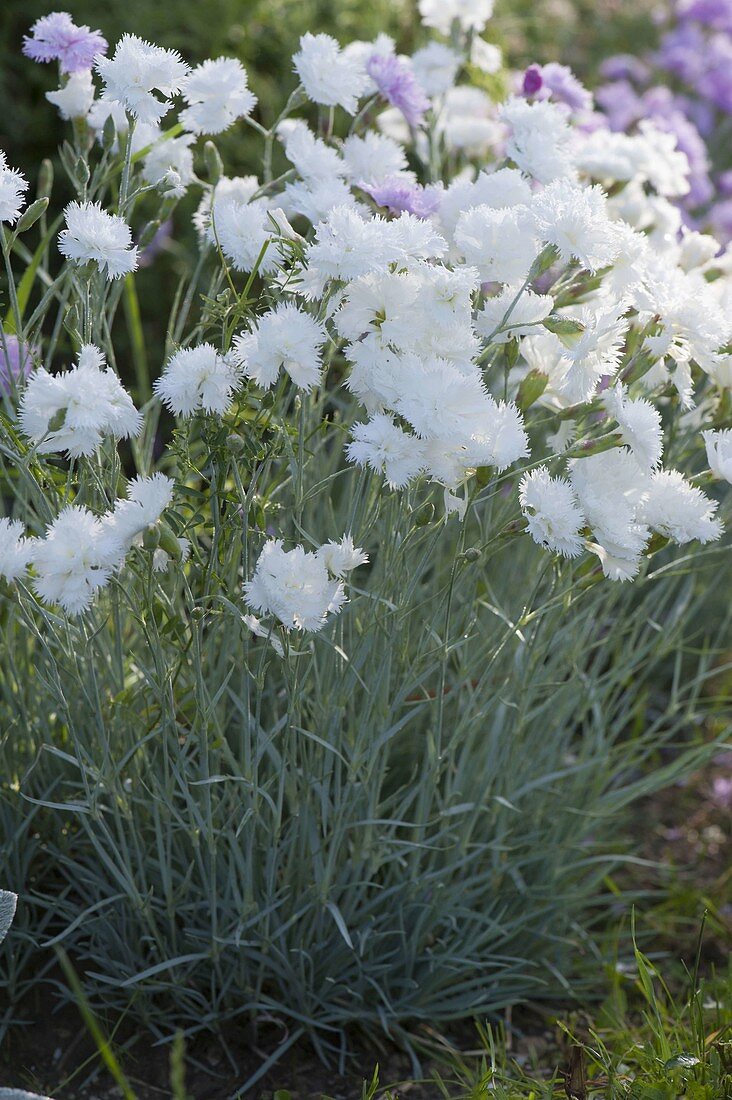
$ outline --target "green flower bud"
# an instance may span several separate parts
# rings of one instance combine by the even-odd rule
[[[15,231],[16,236],[29,230],[42,216],[48,207],[49,203],[48,197],[44,197],[36,200],[27,208],[19,219],[16,226]]]

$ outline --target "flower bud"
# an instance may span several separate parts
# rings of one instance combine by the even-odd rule
[[[209,180],[215,186],[224,174],[223,164],[218,150],[215,144],[211,141],[206,141],[204,148],[204,158]]]
[[[18,220],[15,231],[16,236],[29,230],[42,216],[48,207],[49,203],[48,197],[44,197],[36,200],[27,208]]]
[[[142,541],[144,550],[153,551],[158,548],[160,541],[160,532],[158,527],[154,524],[145,527]]]
[[[50,196],[53,187],[54,175],[53,162],[47,158],[42,161],[39,172],[38,179],[37,198],[45,198]]]
[[[433,521],[435,513],[434,503],[428,502],[424,506],[414,513],[414,521],[416,526],[426,526]]]
[[[548,376],[540,371],[535,369],[529,372],[524,378],[519,385],[516,399],[516,403],[519,409],[524,413],[542,395],[548,383]]]

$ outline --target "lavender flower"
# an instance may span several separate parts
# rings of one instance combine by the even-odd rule
[[[366,65],[367,72],[376,85],[381,95],[402,112],[410,127],[415,128],[421,125],[425,113],[429,108],[430,102],[418,82],[410,66],[393,54],[376,54],[371,56]]]
[[[37,20],[31,28],[31,34],[24,37],[22,52],[32,60],[43,64],[58,59],[62,73],[72,73],[91,69],[95,58],[106,53],[109,44],[98,29],[93,31],[86,25],[77,28],[68,12],[54,12]]]
[[[695,21],[728,33],[732,33],[732,2],[728,0],[683,0],[678,6],[678,18],[683,21]]]
[[[421,219],[425,219],[437,212],[441,198],[441,189],[437,187],[424,187],[403,177],[393,176],[376,183],[360,183],[359,186],[380,206],[385,207],[393,214],[409,213]]]
[[[523,95],[529,97],[534,96],[542,89],[543,85],[542,69],[539,65],[534,63],[527,68],[524,74],[522,86],[522,91]]]
[[[27,344],[21,344],[17,336],[0,333],[0,392],[10,395],[18,382],[27,378],[33,366],[31,350]]]
[[[575,112],[590,111],[593,106],[593,96],[574,75],[569,67],[553,62],[541,66],[533,64],[526,70],[523,80],[523,95],[543,100],[551,98],[564,104]]]

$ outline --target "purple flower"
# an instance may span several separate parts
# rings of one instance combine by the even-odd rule
[[[600,73],[603,78],[609,81],[628,80],[641,84],[645,82],[649,74],[648,65],[640,59],[630,54],[621,54],[610,57],[600,64]]]
[[[626,131],[634,123],[644,115],[644,109],[642,101],[630,83],[625,80],[618,80],[601,86],[596,92],[597,101],[607,115],[610,127],[613,131]]]
[[[569,67],[554,62],[550,62],[543,66],[541,72],[544,85],[549,91],[554,99],[564,103],[573,111],[588,111],[592,109],[593,103],[592,95],[575,76]]]
[[[421,124],[425,113],[430,108],[430,102],[417,80],[410,66],[393,54],[374,54],[369,59],[366,65],[367,72],[376,85],[381,95],[402,112],[410,127],[415,128]]]
[[[522,92],[524,96],[529,97],[536,95],[541,89],[543,85],[542,71],[540,66],[534,63],[527,68],[524,74],[522,86]]]
[[[678,16],[681,21],[694,21],[705,24],[719,30],[732,32],[732,0],[684,0],[678,6]]]
[[[544,99],[552,98],[563,103],[573,111],[591,111],[593,104],[592,94],[585,88],[568,67],[554,62],[541,66],[533,63],[524,73],[522,89],[524,95]]]
[[[108,43],[99,30],[91,31],[88,26],[77,27],[67,12],[54,12],[37,20],[31,28],[31,36],[25,36],[22,49],[24,54],[32,60],[42,63],[59,60],[61,72],[70,73],[91,69],[95,57],[107,53]]]
[[[0,332],[0,392],[11,394],[17,382],[25,379],[29,374],[33,366],[30,347],[26,344],[21,345],[17,336]]]
[[[391,213],[398,214],[405,212],[412,214],[421,219],[425,219],[436,212],[440,204],[440,187],[424,187],[402,177],[395,176],[386,178],[378,183],[360,183],[359,185],[379,206],[386,207]]]
[[[712,206],[708,214],[708,221],[715,236],[719,239],[721,243],[726,244],[732,240],[732,198],[726,198]]]

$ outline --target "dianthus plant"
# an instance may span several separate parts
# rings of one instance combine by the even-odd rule
[[[59,62],[61,86],[47,95],[71,128],[60,157],[75,197],[55,209],[47,163],[34,202],[25,176],[0,160],[0,213],[7,293],[2,335],[0,572],[8,658],[2,674],[2,726],[16,775],[32,760],[22,790],[45,808],[56,877],[69,882],[52,920],[101,977],[94,994],[120,1004],[147,989],[151,1003],[174,988],[172,1020],[280,1010],[309,1029],[454,1016],[501,1005],[545,983],[519,960],[553,958],[571,907],[547,900],[599,878],[577,854],[606,796],[620,805],[635,748],[612,770],[642,671],[663,648],[657,629],[677,597],[664,579],[689,570],[724,533],[717,491],[731,480],[732,258],[712,237],[681,228],[674,201],[688,189],[689,164],[672,135],[645,122],[632,134],[601,132],[587,121],[592,96],[555,65],[499,104],[462,76],[499,67],[499,51],[482,37],[491,3],[420,4],[434,39],[407,58],[385,37],[342,47],[327,35],[305,35],[292,62],[293,90],[278,120],[264,123],[240,62],[219,57],[192,68],[177,54],[126,34],[116,46],[59,14],[38,21],[25,42],[29,58]],[[159,330],[146,352],[136,281],[169,253],[184,271],[177,291],[157,302]],[[262,136],[262,175],[227,175],[211,135],[246,126]],[[50,825],[67,804],[75,829]],[[150,383],[145,365],[164,343]]]

